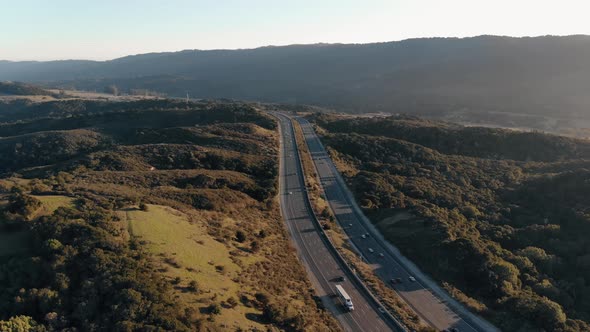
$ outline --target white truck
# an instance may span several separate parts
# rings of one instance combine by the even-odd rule
[[[354,310],[354,306],[351,298],[341,285],[337,284],[336,287],[337,292],[340,298],[344,303],[344,305],[348,311],[350,311]]]

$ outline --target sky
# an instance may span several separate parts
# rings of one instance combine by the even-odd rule
[[[525,36],[590,34],[590,0],[356,0],[97,0],[0,0],[0,60],[47,60],[80,59],[105,60],[133,54],[191,49],[233,49],[277,45],[322,43],[363,43],[393,41],[423,37],[467,37],[485,34],[521,37]]]

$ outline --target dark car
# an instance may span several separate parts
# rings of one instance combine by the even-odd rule
[[[340,276],[334,279],[338,282],[342,282],[346,281],[346,279],[344,276]]]
[[[398,283],[402,283],[404,281],[400,278],[396,278],[396,282]]]

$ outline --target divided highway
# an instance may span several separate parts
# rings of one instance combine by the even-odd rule
[[[325,307],[333,313],[345,331],[404,331],[395,325],[380,312],[378,306],[356,281],[347,268],[339,259],[320,230],[308,200],[304,178],[292,123],[289,118],[279,113],[271,113],[279,119],[281,138],[280,169],[280,195],[281,211],[299,255],[305,266],[318,295]],[[341,284],[351,297],[354,305],[354,311],[348,312],[336,295],[336,284]],[[341,276],[345,276],[345,281],[336,281]]]
[[[303,118],[296,118],[302,128],[306,142],[316,168],[318,176],[328,202],[334,213],[339,224],[349,237],[352,243],[362,255],[363,259],[373,266],[377,275],[398,293],[419,315],[423,319],[432,326],[440,330],[444,329],[462,331],[499,331],[493,325],[468,311],[443,291],[432,281],[425,276],[395,248],[385,241],[374,227],[362,213],[336,168],[309,122]],[[389,281],[396,278],[401,281],[393,284]]]

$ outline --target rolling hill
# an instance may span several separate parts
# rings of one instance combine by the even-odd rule
[[[0,82],[0,95],[17,96],[53,96],[54,94],[49,91],[40,88],[36,86],[22,83],[14,82]]]
[[[455,297],[505,331],[587,331],[590,325],[588,248],[585,235],[589,232],[590,210],[590,145],[588,141],[537,133],[526,133],[500,129],[472,128],[406,116],[382,118],[353,118],[322,114],[310,116],[322,135],[322,140],[366,214],[388,240],[437,280]]]
[[[185,96],[187,92],[194,98],[228,97],[233,99],[311,104],[357,112],[380,111],[454,117],[461,121],[494,122],[511,127],[536,123],[544,130],[560,124],[575,126],[578,118],[589,119],[588,107],[590,103],[586,90],[590,80],[590,36],[519,38],[484,36],[469,38],[434,38],[370,44],[333,44],[299,45],[238,50],[187,51],[137,55],[106,61],[0,62],[0,79],[44,82],[83,89],[102,89],[107,85],[114,84],[124,91],[131,89],[146,89],[163,92],[173,96]]]
[[[334,319],[308,291],[312,287],[289,241],[275,198],[278,184],[278,138],[275,121],[249,104],[214,102],[190,103],[167,100],[120,101],[70,100],[35,103],[0,103],[0,252],[0,330],[46,331],[51,330],[111,331],[280,330],[339,330]]]

